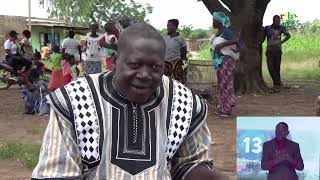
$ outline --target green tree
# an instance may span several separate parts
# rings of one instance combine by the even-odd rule
[[[58,17],[62,19],[69,20],[72,24],[76,25],[80,25],[87,26],[91,23],[97,23],[101,25],[103,23],[110,20],[114,20],[114,18],[120,15],[125,15],[138,22],[140,21],[144,21],[146,16],[152,12],[153,8],[148,4],[144,4],[138,3],[133,0],[39,0],[40,4],[44,6],[45,4],[48,8],[47,10],[51,17]]]
[[[167,30],[168,29],[164,28],[160,30],[158,30],[161,35],[163,36],[167,34]]]
[[[192,33],[193,29],[192,25],[182,25],[182,26],[178,28],[178,30],[182,35],[184,38],[190,38]]]
[[[193,30],[190,36],[190,39],[205,39],[210,37],[208,34],[208,30],[198,29],[194,29],[196,30]]]

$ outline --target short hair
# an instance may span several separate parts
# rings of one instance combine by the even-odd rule
[[[21,33],[25,36],[31,36],[31,32],[29,30],[25,30]]]
[[[71,59],[71,55],[67,53],[63,53],[62,56],[62,58],[66,60],[70,60]]]
[[[274,15],[273,18],[273,20],[277,19],[281,19],[279,15]]]
[[[68,37],[73,38],[74,38],[75,34],[73,30],[69,30],[68,33]]]
[[[39,70],[35,68],[31,68],[28,75],[30,81],[32,77],[34,80],[35,78],[39,78],[41,74]]]
[[[278,125],[283,125],[284,126],[288,129],[289,129],[288,124],[284,122],[281,122],[277,124],[276,127],[280,126]]]
[[[96,23],[92,24],[91,23],[90,28],[92,28],[99,29],[99,25]]]
[[[10,38],[11,37],[14,37],[18,35],[18,34],[15,30],[11,30],[9,33]]]
[[[60,52],[60,47],[58,45],[54,45],[53,47],[53,51],[57,53],[58,52]]]
[[[173,24],[177,27],[179,26],[179,20],[177,19],[170,19],[167,21]]]
[[[114,27],[114,22],[107,22],[104,26],[104,28],[107,32],[111,32],[113,27]]]
[[[165,54],[166,46],[163,38],[160,34],[157,29],[147,23],[143,22],[139,23],[136,23],[130,26],[124,30],[120,36],[119,40],[118,53],[120,55],[122,51],[125,51],[130,48],[132,40],[139,38],[148,39],[152,39],[157,41],[162,45],[162,49],[159,50],[163,52],[164,56]]]

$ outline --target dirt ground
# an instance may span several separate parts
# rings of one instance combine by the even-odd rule
[[[232,117],[223,119],[218,117],[213,114],[213,109],[211,106],[207,121],[211,132],[213,141],[212,146],[212,157],[214,161],[214,166],[215,170],[228,176],[232,179],[236,179],[235,175],[236,167],[236,151],[235,147],[236,135],[236,115],[239,116],[313,116],[315,113],[315,99],[320,92],[320,88],[317,82],[289,82],[291,88],[282,90],[280,93],[264,95],[246,95],[237,97],[237,104],[234,110]],[[4,90],[0,91],[0,142],[11,141],[18,141],[24,143],[36,143],[40,144],[47,124],[47,117],[41,117],[29,115],[24,115],[18,87],[13,87],[8,90]],[[13,160],[0,161],[0,169],[1,179],[29,179],[32,169],[25,168],[20,162]]]

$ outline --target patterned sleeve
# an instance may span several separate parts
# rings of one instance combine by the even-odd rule
[[[210,169],[212,169],[213,163],[212,159],[210,157],[210,149],[211,137],[209,129],[206,122],[207,110],[207,106],[203,99],[200,99],[197,95],[193,95],[195,96],[194,103],[194,111],[192,121],[187,138],[185,140],[171,160],[171,173],[173,180],[183,180],[191,170],[200,164],[206,165]]]
[[[82,167],[80,155],[77,145],[75,141],[74,133],[72,125],[68,121],[64,120],[59,116],[51,108],[49,122],[46,130],[44,136],[42,144],[40,151],[39,160],[37,165],[33,171],[32,175],[32,179],[66,178],[67,179],[82,179]]]

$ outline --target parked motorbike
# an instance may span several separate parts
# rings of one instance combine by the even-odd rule
[[[31,69],[35,69],[39,70],[40,74],[40,79],[48,80],[50,78],[51,74],[51,70],[45,67],[45,66],[41,61],[41,55],[36,49],[36,51],[32,60],[32,65],[30,69],[25,71],[23,69],[17,72],[17,76],[13,77],[12,74],[14,73],[14,69],[11,66],[7,64],[5,60],[1,62],[0,60],[0,90],[7,89],[13,85],[17,84],[18,86],[25,85],[28,81],[28,76]]]

